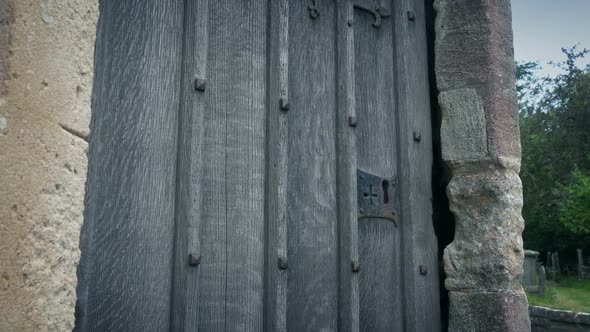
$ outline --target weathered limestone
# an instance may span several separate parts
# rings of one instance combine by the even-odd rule
[[[485,157],[487,149],[486,122],[483,102],[474,89],[470,88],[465,88],[442,92],[439,97],[440,104],[450,110],[455,110],[446,113],[441,122],[441,141],[453,142],[456,144],[448,144],[441,146],[443,159],[446,160],[476,160]]]
[[[0,0],[0,170],[0,273],[0,331],[69,331],[73,328],[76,281],[76,267],[79,257],[78,241],[83,209],[84,186],[86,175],[86,137],[90,113],[90,99],[95,29],[99,1],[77,0],[66,1],[28,0]]]
[[[530,331],[527,299],[521,285],[522,267],[524,254],[521,235],[524,225],[521,215],[522,201],[522,185],[518,175],[520,164],[520,146],[515,88],[515,69],[512,46],[510,0],[435,0],[436,17],[435,66],[440,105],[442,112],[441,139],[443,158],[451,168],[453,176],[447,188],[451,211],[455,214],[456,225],[454,240],[444,251],[444,265],[447,276],[445,286],[449,291],[450,304],[449,331]]]

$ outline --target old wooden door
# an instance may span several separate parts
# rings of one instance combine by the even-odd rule
[[[235,0],[135,1],[101,0],[98,29],[85,220],[81,242],[76,330],[85,331],[359,331],[434,331],[439,329],[437,253],[431,218],[431,150],[425,22],[422,0]]]

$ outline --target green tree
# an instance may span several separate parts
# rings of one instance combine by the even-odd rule
[[[554,77],[537,77],[539,64],[534,62],[521,63],[517,64],[517,90],[519,101],[521,136],[523,155],[521,173],[524,191],[524,201],[523,214],[526,225],[523,237],[527,248],[539,250],[560,250],[585,243],[582,232],[574,232],[566,220],[571,220],[588,207],[573,197],[584,193],[580,186],[582,182],[576,170],[584,174],[590,173],[590,160],[588,156],[590,149],[590,65],[583,68],[576,66],[576,62],[587,54],[588,50],[579,50],[575,47],[569,49],[562,49],[567,59],[563,62],[554,64],[563,69],[563,73]]]
[[[566,198],[561,204],[560,209],[560,220],[572,233],[580,235],[590,235],[590,176],[585,175],[581,171],[577,170],[573,172],[573,181],[568,185],[564,187]]]

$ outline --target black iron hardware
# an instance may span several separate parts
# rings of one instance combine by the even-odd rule
[[[396,194],[397,184],[397,177],[387,178],[380,177],[363,171],[359,169],[357,171],[357,190],[358,212],[358,218],[381,218],[393,221],[396,226],[399,220],[397,192]]]
[[[307,6],[310,17],[313,19],[317,18],[319,16],[319,12],[315,3],[315,0],[307,0]]]
[[[415,131],[413,134],[413,137],[414,141],[419,142],[420,142],[422,138],[420,133]]]
[[[290,105],[286,98],[280,98],[279,102],[281,110],[288,111],[290,109]]]
[[[420,275],[426,275],[427,273],[427,269],[426,265],[419,265],[419,269]]]
[[[278,259],[278,268],[281,270],[286,270],[288,267],[288,262],[286,258],[282,256],[279,256]]]
[[[391,10],[387,8],[381,4],[381,0],[376,1],[374,0],[353,0],[353,6],[356,8],[361,9],[373,14],[374,18],[372,25],[377,28],[381,26],[382,18],[389,17],[391,14]]]
[[[205,79],[200,78],[196,78],[194,81],[194,87],[196,91],[200,91],[202,92],[206,90],[206,85],[207,83]]]
[[[201,255],[189,254],[189,265],[192,266],[197,266],[199,265],[201,261]]]

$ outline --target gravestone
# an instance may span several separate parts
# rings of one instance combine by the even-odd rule
[[[560,271],[559,258],[558,252],[555,252],[551,254],[551,259],[552,267],[551,271],[552,275],[552,280],[555,281],[556,281],[558,276],[559,276]]]
[[[542,266],[539,266],[539,284],[538,293],[540,296],[544,296],[545,294],[546,275],[546,271],[544,266],[540,265]]]
[[[539,252],[534,251],[530,250],[525,250],[525,257],[523,267],[523,271],[522,284],[525,290],[532,292],[538,292],[539,288],[538,279],[538,267],[537,263]]]
[[[584,254],[582,253],[582,249],[579,249],[575,251],[579,252],[578,253],[578,279],[583,280],[586,278],[586,273],[584,266]]]

